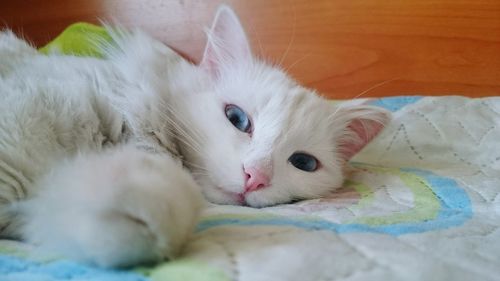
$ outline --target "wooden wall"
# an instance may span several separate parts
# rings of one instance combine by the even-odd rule
[[[378,96],[419,94],[432,95],[455,94],[474,96],[487,96],[500,95],[500,0],[261,0],[229,0],[224,2],[230,4],[240,16],[253,45],[254,52],[275,63],[279,63],[304,84],[317,89],[327,96],[334,98],[347,98],[354,97],[368,90],[364,96]],[[166,43],[196,61],[200,58],[205,38],[202,29],[209,24],[219,0],[25,0],[11,1],[5,0],[0,2],[0,22],[25,36],[38,45],[43,45],[71,23],[77,21],[97,22],[97,19],[115,19],[128,26],[142,27]]]

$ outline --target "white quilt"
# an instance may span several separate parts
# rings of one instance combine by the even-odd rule
[[[5,241],[0,243],[0,280],[239,280],[243,281],[280,280],[500,280],[500,98],[471,99],[460,97],[398,97],[371,100],[370,103],[389,108],[394,114],[394,119],[384,132],[354,159],[352,172],[344,187],[326,198],[261,209],[231,206],[215,206],[207,210],[194,238],[180,260],[150,268],[127,271],[112,271],[100,270],[66,261],[35,258],[24,245]]]

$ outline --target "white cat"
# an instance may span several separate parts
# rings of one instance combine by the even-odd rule
[[[218,11],[211,29],[202,62],[198,65],[190,64],[164,45],[139,31],[127,32],[111,31],[115,43],[104,48],[106,59],[86,58],[54,54],[42,55],[10,32],[0,32],[0,232],[3,237],[22,238],[73,258],[105,266],[122,266],[174,257],[191,233],[203,204],[201,193],[212,203],[245,205],[260,207],[302,199],[319,197],[340,186],[344,180],[343,171],[346,162],[380,131],[390,118],[384,109],[362,105],[339,107],[317,96],[314,92],[299,85],[282,71],[253,57],[245,34],[236,16],[228,7],[222,6]]]

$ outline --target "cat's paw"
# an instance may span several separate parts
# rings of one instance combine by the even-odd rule
[[[200,192],[191,176],[167,155],[155,155],[140,151],[132,147],[125,147],[98,155],[81,156],[72,161],[61,166],[41,181],[39,193],[24,205],[26,224],[23,230],[26,240],[39,244],[43,248],[58,252],[68,257],[93,263],[103,266],[126,266],[146,262],[152,262],[175,256],[189,237],[198,218],[202,203]]]

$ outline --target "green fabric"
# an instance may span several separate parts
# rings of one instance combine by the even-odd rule
[[[102,55],[97,47],[96,43],[103,42],[110,42],[111,38],[105,29],[102,27],[87,23],[75,23],[66,28],[61,34],[45,46],[38,50],[45,54],[52,52],[60,52],[64,54],[68,54],[80,56],[87,56],[102,57]]]
[[[175,260],[177,261],[168,262],[164,263],[151,271],[149,276],[152,281],[183,281],[187,280],[212,281],[230,281],[229,277],[221,270],[214,267],[208,266],[201,263],[195,262],[188,260]]]

